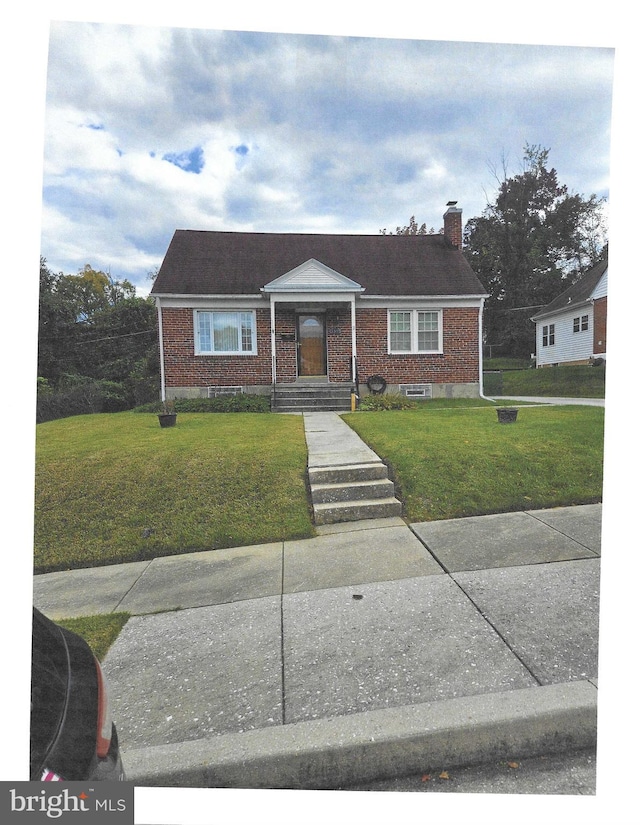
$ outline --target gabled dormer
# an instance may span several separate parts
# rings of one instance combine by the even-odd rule
[[[261,291],[266,294],[291,293],[346,293],[351,294],[364,292],[364,287],[327,266],[317,260],[312,258],[270,282],[263,287]]]

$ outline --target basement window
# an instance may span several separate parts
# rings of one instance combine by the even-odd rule
[[[214,398],[224,396],[235,396],[243,394],[243,386],[210,386],[208,389],[208,398]]]
[[[401,394],[407,397],[411,397],[432,398],[432,384],[400,384],[399,389]]]

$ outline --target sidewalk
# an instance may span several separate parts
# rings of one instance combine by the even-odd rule
[[[126,610],[133,614],[104,661],[128,777],[138,785],[263,788],[334,788],[389,777],[500,758],[529,756],[594,745],[596,732],[597,656],[600,533],[600,504],[406,525],[400,518],[361,521],[320,527],[316,538],[161,558],[151,561],[36,576],[33,601],[51,618]]]
[[[35,603],[53,617],[125,610],[134,613],[105,661],[129,778],[138,784],[256,787],[331,787],[444,766],[593,745],[595,738],[599,561],[598,557],[599,505],[407,525],[398,520],[337,525],[311,540],[163,558],[148,562],[36,576]]]
[[[490,395],[495,400],[500,401],[504,400],[519,401],[529,403],[555,405],[572,405],[605,406],[605,399],[601,398],[578,398],[560,397],[506,396],[502,396]]]

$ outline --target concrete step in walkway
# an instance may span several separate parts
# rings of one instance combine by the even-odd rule
[[[380,459],[342,420],[336,413],[317,413],[304,413],[305,431],[308,449],[308,475],[316,525],[400,516],[402,512],[401,502],[396,498],[393,482],[389,479],[387,467]]]

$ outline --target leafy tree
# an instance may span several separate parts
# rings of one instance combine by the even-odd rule
[[[73,403],[73,412],[82,411],[82,405],[92,410],[121,408],[145,402],[157,396],[158,377],[157,328],[156,312],[152,299],[136,298],[134,286],[127,280],[117,281],[87,264],[77,275],[54,274],[48,269],[45,258],[40,259],[40,301],[38,359],[39,398],[53,394],[67,396],[68,405]],[[65,408],[65,400],[46,398],[48,407],[57,411]]]
[[[159,365],[157,346],[157,317],[154,301],[149,298],[141,298],[133,296],[120,299],[94,315],[90,330],[86,330],[80,344],[84,352],[84,373],[103,380],[122,383],[127,397],[133,406],[157,396]]]
[[[508,177],[504,164],[494,202],[487,205],[481,216],[470,220],[465,226],[464,253],[489,294],[486,304],[484,327],[487,343],[501,346],[501,354],[527,355],[534,350],[534,326],[529,319],[536,309],[548,303],[598,261],[605,243],[602,210],[604,199],[570,193],[565,185],[559,184],[556,170],[548,167],[549,149],[526,144],[521,173]]]
[[[393,235],[393,234],[400,235],[419,235],[434,234],[434,229],[432,228],[427,232],[426,224],[424,223],[418,226],[415,216],[411,216],[409,224],[403,227],[396,227],[395,232],[386,229],[386,228],[379,230],[379,234],[388,235],[386,234]]]
[[[67,362],[72,351],[75,337],[76,313],[75,307],[65,300],[59,288],[63,275],[51,272],[46,264],[46,258],[40,257],[38,357],[38,376],[48,380],[51,385],[55,387],[66,368]]]
[[[71,307],[75,308],[76,321],[90,325],[93,323],[96,315],[123,300],[135,296],[135,288],[128,280],[115,281],[108,275],[101,271],[96,271],[88,264],[76,275],[61,276],[57,285],[57,290],[61,298]]]

